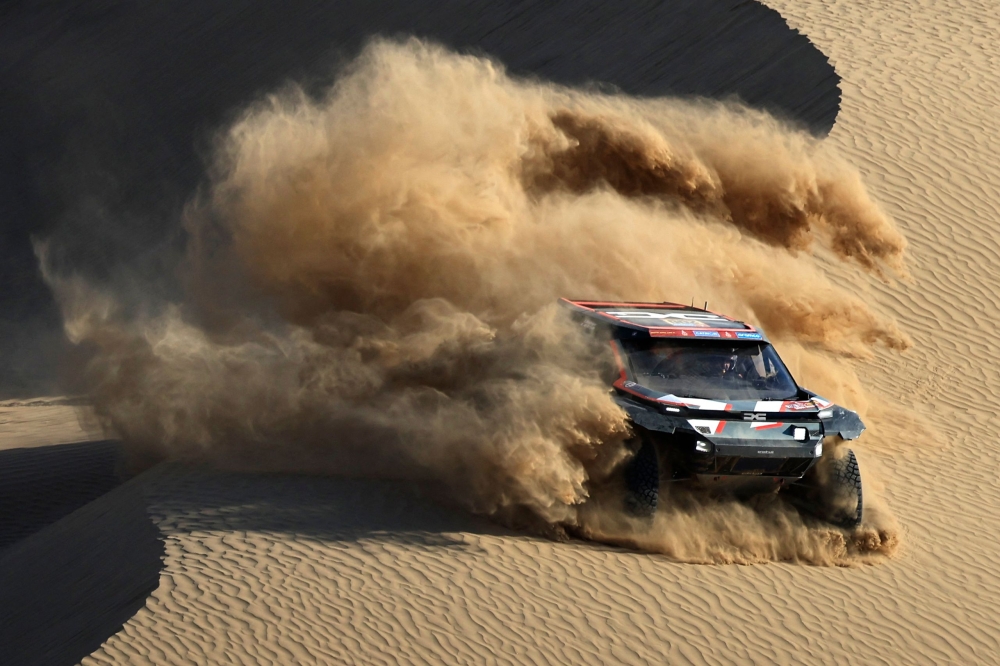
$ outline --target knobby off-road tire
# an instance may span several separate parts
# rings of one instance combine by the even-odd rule
[[[848,450],[847,455],[838,460],[831,461],[830,476],[830,484],[836,498],[835,513],[831,517],[832,522],[843,528],[850,529],[858,527],[862,523],[863,513],[863,497],[861,476],[858,463],[853,450]],[[856,508],[852,508],[856,499]]]
[[[627,464],[624,471],[626,491],[625,506],[627,512],[633,515],[641,517],[652,517],[656,510],[658,501],[660,477],[658,455],[654,444],[646,438],[642,438],[640,447],[634,456]]]

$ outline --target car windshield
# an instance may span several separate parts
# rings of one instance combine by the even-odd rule
[[[744,344],[695,343],[687,341],[651,339],[642,341],[623,341],[634,378],[637,383],[652,390],[681,397],[690,397],[715,400],[781,400],[794,399],[798,392],[798,387],[772,347],[768,343]]]

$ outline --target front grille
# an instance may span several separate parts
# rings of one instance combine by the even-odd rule
[[[779,471],[785,462],[785,459],[777,458],[739,458],[734,464],[732,468],[732,473],[737,474],[778,475]]]
[[[717,456],[715,460],[713,472],[719,474],[756,475],[792,477],[800,476],[805,472],[812,460],[811,458],[769,458],[726,456]]]

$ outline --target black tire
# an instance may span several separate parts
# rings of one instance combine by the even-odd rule
[[[831,461],[830,474],[830,483],[834,508],[830,520],[841,527],[848,529],[856,528],[862,523],[863,515],[863,497],[861,476],[857,460],[853,450],[848,450],[847,455],[838,460]]]
[[[654,443],[642,437],[640,448],[626,466],[624,472],[626,491],[625,507],[627,512],[633,515],[641,517],[650,517],[654,515],[657,507],[659,491],[659,482],[660,478],[658,456]]]

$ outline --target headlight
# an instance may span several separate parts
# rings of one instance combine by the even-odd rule
[[[823,446],[822,442],[818,442],[813,449],[813,456],[818,458],[822,456],[823,450]]]
[[[711,452],[712,448],[712,444],[705,440],[697,440],[695,447],[696,451],[703,453],[707,453]]]
[[[795,441],[806,441],[808,437],[808,432],[806,428],[802,427],[795,427],[793,430],[793,437]]]
[[[818,413],[818,415],[820,419],[824,419],[831,418],[833,415],[833,411],[829,409],[825,410],[823,410]]]

